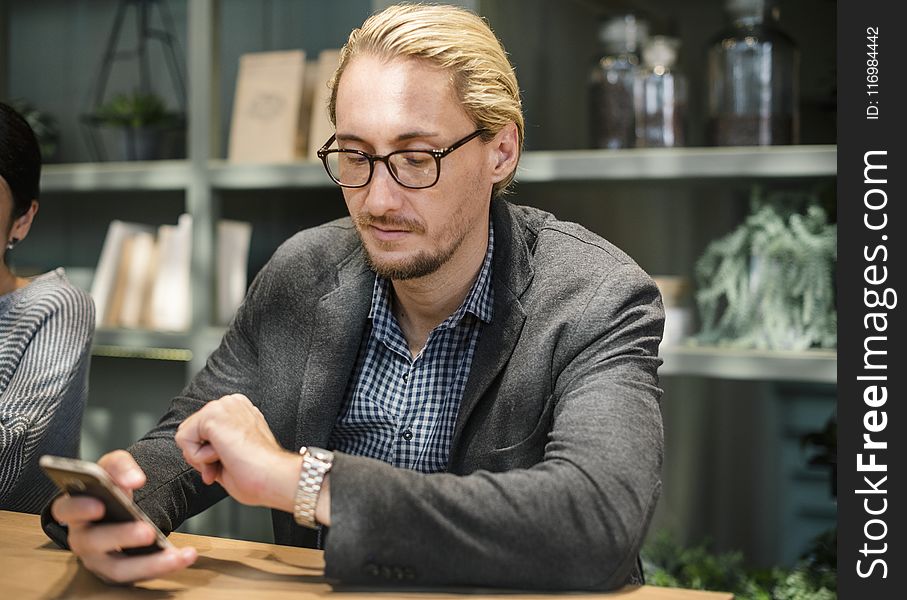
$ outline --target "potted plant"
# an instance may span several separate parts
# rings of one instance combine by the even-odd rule
[[[819,535],[797,563],[791,567],[777,567],[759,570],[747,568],[742,552],[715,553],[707,542],[687,547],[682,545],[670,534],[664,531],[654,534],[647,542],[641,553],[647,583],[654,586],[731,592],[737,600],[836,600],[837,574],[836,548],[837,544],[836,528]]]
[[[153,160],[161,157],[164,134],[168,131],[182,128],[182,116],[168,110],[164,101],[160,96],[149,92],[135,92],[127,94],[118,94],[99,107],[94,116],[94,120],[99,124],[116,127],[121,130],[126,160]]]
[[[48,113],[40,110],[26,100],[18,99],[10,102],[11,106],[24,117],[33,131],[37,139],[41,153],[43,162],[51,162],[55,160],[59,143],[60,133],[57,119]]]

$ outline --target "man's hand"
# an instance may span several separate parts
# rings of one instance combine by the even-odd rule
[[[301,456],[284,450],[275,439],[260,410],[244,395],[233,394],[208,403],[201,409],[186,419],[178,428],[175,439],[186,461],[201,474],[206,484],[217,482],[235,499],[243,504],[269,507],[291,512],[302,462]]]
[[[151,544],[155,538],[155,532],[147,524],[140,522],[109,524],[94,523],[104,516],[104,504],[98,500],[87,496],[74,497],[65,494],[56,499],[51,508],[51,514],[56,521],[68,525],[68,542],[73,553],[79,557],[85,567],[108,582],[125,583],[159,577],[184,568],[196,561],[197,553],[194,548],[170,549],[142,556],[125,556],[118,551],[124,548],[139,547]],[[121,449],[103,456],[97,463],[111,475],[115,483],[131,497],[133,491],[145,484],[145,475],[130,454]]]

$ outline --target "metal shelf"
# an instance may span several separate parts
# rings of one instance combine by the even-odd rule
[[[612,150],[579,150],[526,152],[522,157],[516,178],[518,182],[532,182],[677,179],[763,177],[823,177],[836,175],[837,151],[835,145],[811,145],[807,146],[663,148]]]
[[[837,383],[837,367],[836,352],[819,350],[798,352],[749,350],[711,347],[675,346],[661,349],[660,355],[664,361],[658,372],[662,375],[689,375],[728,379],[790,381],[825,383]]]
[[[833,145],[800,146],[630,149],[611,150],[530,151],[523,154],[517,176],[517,182],[538,182],[773,177],[830,177],[836,174],[837,148]],[[178,160],[137,162],[48,165],[43,169],[42,190],[54,192],[86,192],[112,190],[176,190],[188,188],[192,177],[189,161]],[[318,161],[277,164],[240,164],[219,159],[208,162],[207,179],[211,187],[225,190],[305,188],[328,187],[333,185]]]
[[[330,187],[334,185],[325,172],[321,162],[310,161],[276,164],[253,164],[231,163],[221,160],[209,162],[209,174],[212,187],[216,189],[268,189]]]
[[[41,184],[42,192],[82,192],[136,190],[182,190],[188,188],[191,177],[189,162],[184,160],[168,160],[166,161],[150,161],[95,163],[51,164],[43,167]]]
[[[137,329],[116,329],[102,328],[95,331],[92,349],[92,354],[96,356],[189,362],[197,355],[203,361],[218,347],[227,328],[222,326],[209,326],[190,332],[167,332]]]
[[[659,371],[660,375],[688,375],[727,379],[793,381],[835,383],[837,378],[837,364],[835,351],[816,351],[792,352],[745,350],[711,347],[676,346],[661,349],[660,355],[664,362]],[[121,329],[100,329],[95,332],[93,355],[161,360],[190,361],[193,357],[192,347],[206,355],[216,348],[226,329],[214,326],[193,334]]]
[[[194,355],[190,349],[192,339],[189,333],[174,333],[145,330],[117,329],[98,329],[95,333],[93,343],[92,354],[96,356],[127,358],[135,358],[189,362]]]
[[[552,151],[525,153],[517,177],[521,182],[540,182],[765,177],[827,177],[836,175],[836,145],[735,148],[700,148]],[[222,160],[207,160],[207,169],[194,170],[189,160],[49,165],[45,167],[42,182],[44,191],[79,192],[131,190],[189,190],[194,185],[223,190],[313,188],[332,186],[320,163],[313,161],[284,164],[235,164]],[[791,380],[834,383],[836,379],[836,356],[834,352],[782,353],[684,347],[665,349],[661,373],[665,375],[693,375],[732,379]],[[193,351],[217,345],[209,332],[201,336],[197,331],[180,334],[125,330],[98,330],[93,350],[96,355],[187,361],[193,361]]]

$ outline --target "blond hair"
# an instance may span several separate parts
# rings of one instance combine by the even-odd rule
[[[332,124],[336,125],[336,98],[339,81],[350,60],[359,54],[368,54],[387,59],[408,58],[423,60],[450,73],[455,93],[464,110],[478,128],[484,129],[483,140],[488,141],[511,121],[517,126],[520,152],[523,144],[524,127],[519,88],[515,74],[503,47],[484,19],[462,8],[444,5],[401,4],[391,6],[367,19],[361,27],[353,30],[341,52],[339,65],[330,82],[331,94],[328,110]],[[493,196],[503,193],[513,180],[516,169],[493,187]]]

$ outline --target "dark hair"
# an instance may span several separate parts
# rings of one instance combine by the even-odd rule
[[[13,208],[12,218],[16,219],[27,212],[33,200],[39,198],[39,186],[41,166],[41,155],[35,134],[25,119],[10,106],[0,102],[0,175],[6,182],[12,192]]]

